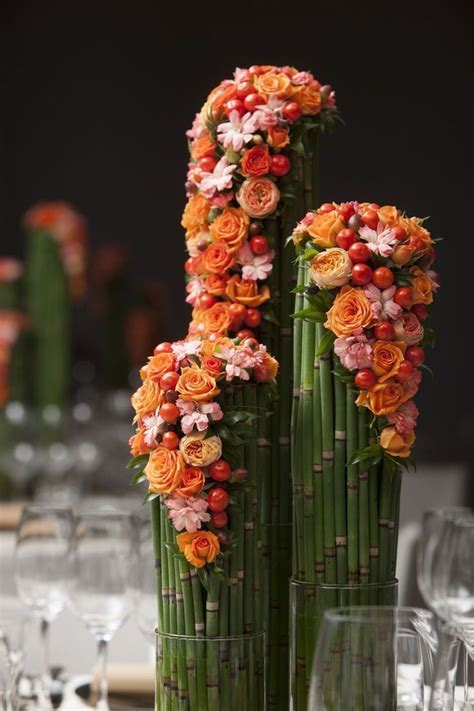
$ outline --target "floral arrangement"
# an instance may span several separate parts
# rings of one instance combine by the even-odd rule
[[[263,318],[272,321],[270,281],[274,261],[279,249],[279,235],[267,221],[281,214],[286,200],[292,196],[284,189],[293,166],[289,157],[303,152],[302,136],[309,130],[331,124],[336,117],[335,96],[330,86],[322,86],[311,73],[288,67],[266,65],[235,70],[233,79],[223,81],[211,92],[189,131],[191,161],[189,165],[186,187],[188,199],[182,219],[189,258],[186,264],[188,302],[194,307],[190,333],[204,337],[233,333],[241,336],[254,335]]]
[[[211,340],[190,340],[159,344],[141,371],[142,384],[132,397],[136,430],[130,441],[134,484],[146,480],[148,485],[147,501],[151,501],[158,588],[158,628],[161,633],[183,634],[201,637],[236,635],[261,632],[261,532],[257,502],[263,479],[269,475],[268,441],[264,437],[267,402],[270,384],[274,382],[278,367],[277,362],[253,339],[240,340],[221,337]],[[218,679],[210,693],[198,671],[199,662],[195,649],[189,652],[184,675],[179,676],[172,651],[165,653],[159,662],[159,671],[167,681],[158,688],[162,703],[178,704],[177,693],[190,699],[191,708],[217,708],[208,695],[223,703],[230,688],[228,659],[212,660],[211,673]],[[249,685],[249,702],[256,707],[263,681],[261,677]],[[235,668],[262,677],[263,662],[247,671],[248,661],[242,659]]]
[[[21,300],[20,285],[24,270],[22,262],[16,259],[4,256],[0,261],[0,408],[4,406],[10,397],[17,397],[20,389],[17,374],[17,368],[15,362],[21,354],[17,352],[16,346],[20,336],[26,325],[26,318],[20,310]]]

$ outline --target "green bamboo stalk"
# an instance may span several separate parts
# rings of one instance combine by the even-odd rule
[[[218,635],[219,629],[219,596],[220,582],[216,575],[211,574],[209,577],[209,587],[206,604],[206,630],[209,641],[207,645],[206,658],[206,678],[208,711],[220,711],[220,698],[218,645],[212,639]]]
[[[298,449],[293,443],[291,454],[291,461],[293,504],[293,533],[292,537],[293,543],[292,547],[293,555],[293,575],[298,579],[302,579],[304,564],[301,558],[301,551],[298,542],[298,533],[301,526],[301,512],[299,512],[299,522],[297,518],[296,498],[299,494],[302,484],[300,474],[297,467],[296,456]],[[291,437],[294,444],[298,435],[297,428],[300,393],[301,369],[302,337],[303,320],[296,319],[294,325],[293,354],[293,396],[291,422]],[[306,275],[304,265],[299,264],[298,269],[297,287],[304,286]],[[296,293],[295,298],[295,313],[303,309],[304,297],[303,293]]]
[[[176,591],[176,576],[175,563],[173,553],[170,547],[174,542],[174,534],[172,525],[168,518],[166,518],[166,535],[168,562],[169,590],[170,634],[178,634],[178,617]],[[178,677],[177,654],[170,654],[170,691],[172,704],[178,705]]]
[[[390,498],[390,507],[388,519],[388,548],[386,570],[386,577],[388,581],[394,577],[394,570],[396,566],[396,540],[398,537],[398,526],[397,526],[399,514],[401,483],[401,471],[397,470],[392,476]]]
[[[181,640],[177,640],[177,652],[176,656],[177,678],[177,703],[178,709],[185,709],[188,701],[187,676],[184,654],[180,653],[182,645]],[[182,586],[180,574],[180,562],[176,556],[174,562],[176,594],[177,628],[177,635],[184,636],[186,632],[185,622],[184,605]]]
[[[325,353],[320,359],[321,403],[321,414],[323,457],[323,487],[324,509],[324,541],[325,583],[336,583],[337,577],[336,565],[335,534],[334,487],[334,410],[332,380],[332,362],[330,353]],[[323,329],[322,324],[317,324],[321,334]]]
[[[195,633],[195,628],[193,598],[191,583],[190,566],[183,558],[179,558],[179,574],[184,607],[184,613],[185,633],[187,637],[193,637]],[[197,663],[195,653],[195,643],[192,641],[187,641],[186,646],[187,689],[188,691],[190,708],[197,707],[198,698],[197,695]]]
[[[378,541],[378,489],[379,469],[378,465],[369,467],[369,478],[368,482],[369,494],[369,579],[370,583],[376,583],[378,580],[378,558],[379,554]],[[369,444],[375,444],[376,438],[369,433]]]
[[[359,582],[359,556],[358,533],[359,526],[358,511],[358,465],[347,465],[347,509],[348,553],[348,583],[354,584]],[[351,385],[346,385],[346,395],[347,413],[346,417],[347,435],[347,459],[349,461],[354,452],[358,449],[358,431],[357,408],[355,402],[357,398],[357,394]]]
[[[158,630],[164,631],[164,598],[162,594],[163,582],[162,557],[161,519],[161,509],[159,499],[154,499],[151,503],[151,519],[152,541],[153,549],[155,560],[156,587],[157,593],[157,608]]]
[[[378,527],[379,525],[379,551],[378,574],[380,582],[386,582],[388,577],[387,573],[391,568],[391,561],[388,563],[389,549],[389,532],[390,510],[392,494],[393,476],[387,466],[383,465],[382,469],[380,489],[379,510]]]
[[[359,581],[363,584],[369,582],[369,576],[370,572],[369,563],[369,502],[368,479],[368,466],[363,462],[359,464],[358,480],[359,484],[359,498],[358,502],[359,514]],[[368,410],[364,407],[358,407],[358,447],[361,449],[368,447]]]
[[[167,511],[164,505],[160,504],[160,553],[163,571],[161,593],[163,601],[163,625],[159,631],[166,633],[170,632],[169,588],[168,554],[166,546],[167,536]],[[166,709],[171,707],[171,655],[167,653],[167,640],[162,637],[162,667],[163,689],[163,703]],[[156,537],[156,532],[153,528],[153,536]]]
[[[247,479],[248,489],[244,496],[245,503],[244,510],[244,542],[245,560],[244,593],[244,633],[249,634],[255,632],[255,610],[257,602],[255,599],[254,578],[255,567],[257,555],[255,534],[256,502],[255,498],[257,486],[257,440],[258,428],[257,421],[253,421],[254,435],[245,446],[245,467],[248,472]],[[257,409],[257,385],[247,382],[243,387],[243,402],[245,410],[256,413]]]
[[[397,556],[399,532],[400,513],[401,495],[402,477],[402,473],[398,472],[397,479],[397,485],[395,495],[394,517],[393,548],[391,574],[391,578],[395,580],[396,574]]]
[[[303,556],[305,581],[310,582],[315,582],[313,529],[314,523],[313,458],[312,440],[313,426],[313,390],[314,368],[315,334],[315,322],[304,321],[302,333],[301,394],[300,396],[299,407],[300,413],[298,419],[302,433],[300,439],[302,447],[301,452],[301,461],[303,485],[303,512],[304,547]]]
[[[193,602],[195,635],[198,640],[205,637],[205,627],[203,603],[203,591],[196,568],[191,568],[190,572],[191,576],[191,583]],[[206,711],[207,707],[206,665],[204,643],[198,641],[196,644],[197,670],[197,684],[198,708]]]
[[[325,582],[324,534],[324,504],[323,481],[323,454],[322,431],[321,387],[320,368],[320,358],[316,354],[320,341],[320,330],[316,328],[314,364],[313,407],[313,464],[314,486],[314,509],[315,513],[314,526],[314,566],[317,584]]]
[[[236,605],[233,611],[237,619],[237,634],[243,634],[244,628],[244,599],[243,588],[245,572],[244,567],[244,523],[245,501],[245,493],[239,492],[235,496],[239,510],[232,516],[236,521],[236,547],[234,551],[237,562],[237,568],[236,575],[237,579],[236,590]],[[240,385],[234,385],[234,407],[238,410],[243,409],[243,387]],[[239,452],[239,467],[245,467],[245,462],[244,447],[240,445]]]
[[[335,375],[334,379],[335,425],[334,482],[335,497],[334,502],[335,514],[336,552],[337,584],[347,584],[347,537],[346,498],[346,440],[347,436],[346,429],[346,387],[343,381],[338,377],[345,373],[339,359],[333,355]]]

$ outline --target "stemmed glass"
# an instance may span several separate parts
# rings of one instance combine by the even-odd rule
[[[18,709],[18,683],[23,667],[24,650],[26,637],[28,631],[29,619],[26,608],[22,605],[18,599],[1,597],[0,602],[0,667],[2,671],[2,685],[5,689],[4,694],[6,708]]]
[[[60,614],[66,602],[71,581],[71,548],[74,519],[71,509],[36,506],[26,506],[23,511],[17,531],[15,553],[15,580],[19,596],[35,617],[40,620],[42,672],[38,680],[38,698],[41,708],[52,708],[50,693],[49,648],[49,624]]]
[[[98,648],[99,675],[100,673],[98,709],[108,711],[108,692],[106,671],[108,643],[131,612],[133,599],[132,584],[132,576],[134,561],[134,544],[132,520],[128,514],[117,512],[98,511],[82,515],[77,518],[74,536],[74,582],[71,597],[72,608],[96,639]]]
[[[154,555],[151,526],[150,520],[139,523],[139,534],[136,581],[137,585],[136,594],[136,603],[134,611],[134,617],[138,627],[154,650],[156,640],[155,631],[157,627],[157,604],[156,571],[154,563]]]

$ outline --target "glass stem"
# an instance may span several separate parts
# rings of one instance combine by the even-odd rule
[[[39,691],[40,699],[40,708],[51,709],[52,705],[50,694],[50,676],[49,653],[49,632],[50,628],[48,620],[41,619],[40,626],[40,637],[42,666],[42,673],[40,679],[40,687]]]
[[[101,638],[98,642],[98,651],[97,655],[99,679],[99,697],[96,708],[102,711],[109,711],[108,698],[107,666],[107,657],[108,645],[107,640]]]
[[[463,646],[464,654],[464,705],[470,709],[470,700],[469,677],[469,657],[466,644],[464,642]]]

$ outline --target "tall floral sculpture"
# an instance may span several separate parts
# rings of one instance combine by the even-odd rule
[[[244,708],[260,711],[264,701],[260,528],[258,503],[261,493],[262,479],[270,464],[268,457],[257,445],[265,421],[268,390],[276,375],[278,366],[265,347],[253,342],[220,337],[215,339],[191,340],[159,344],[141,372],[142,384],[132,398],[135,415],[136,432],[130,441],[135,484],[146,479],[148,484],[147,500],[151,502],[152,526],[158,594],[158,650],[156,708],[210,710]]]
[[[286,708],[288,579],[290,555],[291,488],[290,483],[290,427],[292,363],[292,298],[289,292],[296,278],[291,251],[284,246],[296,223],[317,200],[318,184],[318,141],[321,132],[334,124],[337,118],[334,93],[329,85],[322,86],[311,73],[290,67],[265,65],[236,70],[232,79],[223,81],[211,92],[188,132],[190,159],[186,186],[188,199],[182,219],[189,256],[185,266],[187,274],[187,302],[193,306],[189,336],[207,338],[229,334],[240,339],[253,338],[266,344],[280,363],[278,389],[271,406],[273,416],[260,443],[262,447],[270,445],[271,468],[263,484],[261,511],[264,528],[265,554],[269,555],[267,619],[270,654],[269,698],[271,707]]]
[[[62,408],[66,402],[69,388],[71,335],[70,331],[71,303],[83,295],[85,286],[86,227],[84,218],[65,202],[40,202],[25,213],[23,222],[28,238],[27,244],[25,281],[26,307],[32,323],[34,343],[30,370],[34,373],[33,394],[34,404],[40,408],[51,405]]]
[[[341,603],[393,602],[402,468],[410,467],[418,411],[414,399],[422,378],[426,346],[434,344],[433,330],[423,325],[439,283],[432,266],[435,256],[433,241],[421,218],[408,217],[395,207],[368,203],[349,202],[341,204],[325,203],[317,210],[308,212],[292,233],[299,266],[299,281],[296,291],[296,320],[295,395],[293,411],[293,474],[295,545],[294,572],[297,615],[293,620],[293,709],[304,708],[313,648],[322,609]]]

